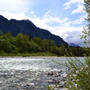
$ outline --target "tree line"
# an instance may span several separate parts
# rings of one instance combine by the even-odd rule
[[[72,55],[69,56],[73,55],[71,56],[83,56],[85,52],[86,55],[88,55],[88,54],[90,50],[89,50],[90,48],[74,47],[63,44],[59,46],[58,46],[53,42],[55,41],[50,40],[43,39],[45,40],[43,40],[37,37],[33,38],[27,35],[24,35],[20,33],[15,37],[12,36],[11,33],[5,33],[7,34],[0,35],[0,56],[7,55],[11,55],[11,54],[15,55],[19,54],[23,55],[21,54],[28,54],[35,53],[33,54],[40,53],[41,53],[42,56],[42,53],[51,53],[51,55],[60,56],[68,55],[68,53]]]

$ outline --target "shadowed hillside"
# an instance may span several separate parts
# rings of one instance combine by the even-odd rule
[[[53,40],[57,45],[66,44],[68,44],[60,37],[52,34],[47,30],[41,29],[35,26],[31,21],[27,20],[17,20],[13,19],[9,20],[4,17],[0,15],[0,33],[6,33],[10,32],[13,36],[15,36],[20,33],[25,34],[23,35],[28,35],[32,37],[38,37],[42,39]]]

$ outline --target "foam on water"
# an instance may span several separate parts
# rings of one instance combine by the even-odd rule
[[[52,69],[56,69],[60,68],[58,69],[63,68],[62,65],[59,64],[62,63],[66,61],[66,58],[64,57],[54,57],[56,58],[52,57],[51,58],[49,57],[50,58],[44,57],[46,58],[38,57],[39,58],[33,57],[34,58],[30,57],[25,57],[27,58],[20,57],[16,57],[12,58],[9,57],[5,58],[0,58],[0,70],[34,70],[35,72],[35,70],[39,71],[37,70],[42,71],[48,71]],[[82,59],[84,58],[79,58]]]

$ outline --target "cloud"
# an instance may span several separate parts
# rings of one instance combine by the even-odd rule
[[[82,40],[80,40],[80,36],[82,32],[83,28],[82,27],[78,27],[64,26],[57,26],[59,27],[55,27],[53,28],[52,26],[51,32],[62,37],[63,37],[64,40],[70,43],[78,43]]]
[[[71,5],[74,4],[83,4],[84,2],[84,0],[69,0],[68,2],[64,3],[65,9],[67,9],[71,8]]]
[[[37,16],[33,18],[28,18],[31,20],[38,26],[43,28],[49,24],[50,26],[54,26],[52,25],[57,26],[55,25],[54,24],[58,23],[59,25],[64,23],[64,22],[68,21],[68,18],[64,18],[62,19],[58,17],[54,17],[49,15],[47,15],[47,12],[42,18],[38,17]]]
[[[28,17],[24,14],[26,13],[11,13],[7,12],[4,12],[0,13],[0,14],[9,19],[18,19],[16,20],[28,19]]]
[[[68,2],[64,3],[65,8],[63,9],[67,9],[65,10],[72,8],[72,4],[74,8],[76,6],[78,8],[73,9],[71,14],[81,13],[85,13],[84,8],[84,0],[69,0]]]
[[[82,26],[83,27],[84,26],[86,22],[85,19],[87,17],[86,13],[85,15],[81,15],[79,18],[79,19],[72,20],[68,20],[70,21],[68,22],[70,26]]]
[[[84,6],[82,5],[78,5],[76,9],[72,11],[72,14],[79,13],[84,13]]]
[[[0,0],[0,12],[5,12],[9,11],[7,12],[18,13],[27,12],[28,10],[28,6],[33,4],[30,3],[32,3],[31,0]]]

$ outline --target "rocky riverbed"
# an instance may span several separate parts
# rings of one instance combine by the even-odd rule
[[[67,75],[63,70],[52,70],[48,72],[39,71],[37,72],[38,71],[24,70],[2,70],[4,71],[0,71],[0,90],[48,90],[48,86],[56,88],[54,89],[57,90],[64,90],[63,87],[65,83],[65,79]]]
[[[66,80],[67,74],[65,70],[66,70],[65,66],[61,65],[62,62],[62,64],[68,60],[64,57],[0,57],[0,90],[49,90],[48,87],[54,87],[55,89],[56,90],[68,90],[64,88],[64,87]],[[83,60],[83,58],[80,58],[80,60]]]

